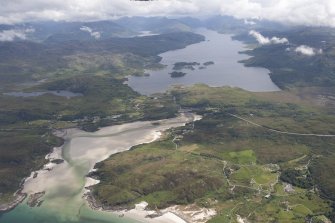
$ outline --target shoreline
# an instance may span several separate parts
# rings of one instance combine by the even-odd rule
[[[131,209],[122,206],[118,207],[104,206],[99,203],[93,196],[91,190],[85,194],[84,198],[91,209],[97,211],[105,212],[109,212],[119,216],[120,218],[125,217],[135,220],[139,222],[154,223],[204,223],[217,215],[216,209],[201,208],[194,204],[180,206],[178,205],[173,205],[164,209],[152,210],[147,208],[148,204],[147,202],[143,201],[135,205],[135,207]]]
[[[22,193],[22,187],[20,190],[13,195],[14,199],[8,203],[2,204],[0,206],[0,215],[8,212],[14,209],[25,200],[28,196],[26,193]]]
[[[83,198],[88,205],[92,210],[104,212],[109,212],[114,214],[120,217],[120,218],[125,217],[141,222],[147,222],[148,219],[158,223],[171,223],[171,219],[175,223],[192,223],[187,221],[177,214],[172,212],[162,213],[161,210],[157,211],[151,210],[147,210],[147,202],[141,202],[140,204],[136,204],[134,209],[130,209],[125,207],[120,207],[116,208],[110,207],[103,207],[94,197],[92,193],[92,189],[94,185],[99,184],[101,180],[90,177],[89,174],[95,171],[97,169],[93,169],[87,174],[84,189]],[[152,133],[153,139],[145,143],[151,143],[161,138],[163,134],[162,131],[156,131]],[[202,119],[195,114],[191,122],[193,122]],[[160,221],[155,220],[157,218],[164,218]],[[132,147],[130,147],[125,151],[129,151]],[[180,114],[185,115],[185,113],[183,112]],[[190,123],[189,121],[184,124]],[[164,215],[170,215],[165,217]]]
[[[189,221],[182,217],[180,213],[170,211],[158,210],[150,210],[146,208],[148,204],[144,201],[140,203],[135,205],[135,208],[131,209],[124,207],[119,207],[115,208],[111,207],[103,207],[94,197],[90,190],[84,197],[88,205],[92,210],[104,212],[109,212],[119,216],[121,218],[126,217],[140,222],[155,223],[193,223]]]
[[[98,211],[107,211],[116,216],[129,218],[139,222],[166,223],[188,223],[192,221],[183,220],[183,216],[176,211],[170,210],[163,210],[155,211],[147,210],[146,205],[140,204],[136,209],[127,209],[123,208],[113,209],[106,207],[101,207],[91,193],[91,188],[100,181],[87,176],[87,175],[95,169],[93,167],[85,177],[85,185],[82,189],[81,195],[84,203],[87,204],[90,209]],[[65,160],[63,152],[64,150],[65,142],[73,137],[76,138],[81,138],[86,136],[86,134],[80,130],[75,128],[70,128],[68,129],[54,130],[53,134],[64,139],[65,140],[63,145],[59,147],[54,147],[51,152],[45,155],[46,163],[40,170],[34,171],[27,177],[22,180],[19,196],[9,203],[8,204],[4,204],[0,213],[12,211],[17,206],[25,201],[27,197],[35,194],[39,195],[39,204],[43,203],[43,198],[45,191],[38,191],[39,189],[33,186],[31,183],[42,174],[42,175],[51,171]],[[188,111],[180,111],[178,116],[172,119],[164,119],[159,121],[163,126],[157,128],[153,128],[145,137],[140,140],[141,144],[146,143],[150,143],[159,139],[164,131],[170,128],[181,126],[185,126],[187,124],[201,119],[201,116],[195,114]],[[108,137],[119,131],[123,132],[128,131],[129,126],[131,126],[135,123],[133,122],[122,125],[110,126],[99,129],[101,131],[96,136],[104,137]],[[155,121],[147,121],[146,125],[154,125]],[[102,161],[109,157],[105,156],[97,161]],[[124,151],[131,149],[134,145],[127,147]],[[25,187],[27,183],[29,186]]]
[[[105,212],[109,212],[114,214],[120,217],[126,217],[140,222],[155,223],[205,223],[218,213],[213,209],[200,208],[194,204],[183,206],[173,205],[167,208],[158,210],[151,210],[147,208],[148,204],[147,202],[143,201],[139,204],[135,204],[135,208],[130,209],[129,207],[123,206],[114,207],[110,206],[105,206],[96,200],[92,192],[93,187],[101,181],[98,178],[90,177],[90,173],[94,172],[97,169],[93,169],[86,175],[86,181],[84,189],[83,198],[90,209],[97,211]],[[145,143],[150,143],[155,141],[159,139],[162,135],[162,131],[156,131],[151,134],[155,134],[154,135],[153,139]],[[199,120],[203,117],[194,114],[191,121],[189,121],[184,124],[194,122]],[[182,115],[186,115],[190,112],[181,112]],[[130,147],[128,150],[132,148]]]
[[[61,155],[60,155],[56,152],[62,151],[64,144],[59,147],[53,147],[51,152],[46,155],[45,158],[46,162],[41,169],[31,172],[30,176],[23,178],[20,186],[18,191],[13,194],[13,200],[7,203],[1,204],[0,205],[0,215],[11,211],[26,200],[29,196],[30,195],[26,192],[22,192],[24,191],[24,184],[31,179],[33,179],[37,177],[40,172],[45,171],[50,171],[55,165],[59,165],[57,163],[53,163],[52,161],[62,159]],[[66,130],[58,130],[56,131],[61,132],[65,135],[66,135]]]

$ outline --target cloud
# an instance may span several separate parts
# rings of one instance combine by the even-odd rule
[[[15,41],[13,40],[18,39],[25,40],[26,39],[26,35],[35,31],[34,29],[29,28],[27,29],[18,29],[4,30],[0,32],[0,41]]]
[[[100,39],[101,35],[101,33],[96,31],[94,32],[91,28],[86,26],[83,26],[79,29],[82,31],[87,32],[93,37],[96,39]]]
[[[272,37],[271,39],[267,37],[265,37],[260,33],[254,30],[251,30],[249,33],[249,35],[253,36],[258,42],[258,43],[262,45],[279,44],[288,44],[289,42],[287,38]]]
[[[244,20],[244,24],[248,25],[252,25],[250,26],[255,25],[256,25],[256,22],[251,20],[245,19]]]
[[[301,45],[299,46],[295,49],[296,54],[297,53],[299,53],[306,56],[313,56],[317,54],[321,54],[323,53],[322,49],[316,49],[305,45]]]
[[[249,20],[259,20],[264,19],[282,22],[292,24],[299,24],[321,26],[331,26],[335,27],[335,7],[334,0],[211,0],[207,1],[201,0],[166,0],[144,1],[116,0],[96,0],[92,1],[82,0],[73,0],[69,1],[59,0],[1,0],[0,17],[0,23],[15,23],[29,21],[49,20],[82,21],[86,21],[108,19],[124,16],[167,16],[179,15],[202,16],[218,14],[233,16],[237,18]]]
[[[229,15],[239,18],[265,19],[275,21],[292,24],[318,26],[330,26],[335,27],[335,7],[334,0],[230,0],[222,0],[221,10],[222,14]]]

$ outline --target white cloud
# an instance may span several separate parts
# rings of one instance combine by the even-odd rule
[[[323,53],[322,49],[316,49],[305,45],[302,45],[298,46],[295,50],[295,52],[299,53],[306,56],[313,56],[317,54],[321,54]]]
[[[249,32],[249,35],[253,36],[259,43],[263,45],[268,44],[272,43],[271,42],[269,38],[265,37],[261,34],[260,33],[253,30]]]
[[[82,31],[87,32],[93,37],[96,39],[100,39],[101,35],[101,33],[96,31],[94,32],[91,28],[86,26],[83,26],[79,29]]]
[[[27,29],[18,29],[4,30],[0,32],[0,41],[12,41],[16,39],[26,40],[26,34],[31,33],[35,31],[34,29],[29,28]]]
[[[273,37],[271,38],[265,37],[260,33],[254,30],[251,30],[249,33],[249,35],[253,36],[258,42],[258,43],[262,45],[277,44],[285,44],[289,43],[288,39],[286,38]]]
[[[272,37],[271,39],[271,43],[276,44],[285,44],[289,43],[288,39],[286,38]]]
[[[287,23],[294,24],[300,24],[316,26],[331,26],[335,27],[335,5],[334,0],[222,0],[221,10],[223,14],[234,16],[238,18],[244,18],[265,19]]]
[[[300,24],[320,26],[331,26],[335,27],[335,7],[334,0],[210,0],[206,1],[202,0],[167,0],[145,1],[115,0],[96,0],[92,1],[82,0],[70,0],[72,1],[56,0],[1,0],[0,15],[0,23],[12,23],[36,20],[46,20],[44,19],[73,21],[84,20],[94,20],[109,19],[121,16],[130,16],[135,15],[146,16],[169,15],[197,15],[197,16],[218,14],[229,15],[239,18],[248,20],[265,19],[295,24]]]
[[[244,24],[248,25],[252,25],[251,26],[256,24],[256,22],[251,20],[245,19],[244,20]]]

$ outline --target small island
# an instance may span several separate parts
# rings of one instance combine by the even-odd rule
[[[201,65],[200,63],[196,62],[178,62],[174,64],[173,70],[183,70],[181,69],[195,70],[195,66],[197,66]]]
[[[176,71],[172,72],[171,71],[170,76],[173,78],[177,78],[182,77],[186,75],[187,74],[183,72],[179,72]]]
[[[64,160],[62,159],[54,159],[50,161],[51,163],[58,164],[64,163]]]
[[[205,66],[208,66],[216,64],[212,61],[209,61],[202,64]]]

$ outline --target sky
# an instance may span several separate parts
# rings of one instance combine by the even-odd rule
[[[0,24],[9,24],[32,21],[42,21],[46,20],[63,21],[87,21],[111,19],[126,16],[192,16],[201,17],[213,15],[228,15],[243,19],[264,19],[286,23],[301,25],[324,26],[330,26],[335,27],[335,0],[161,0],[145,1],[123,0],[0,0]]]

